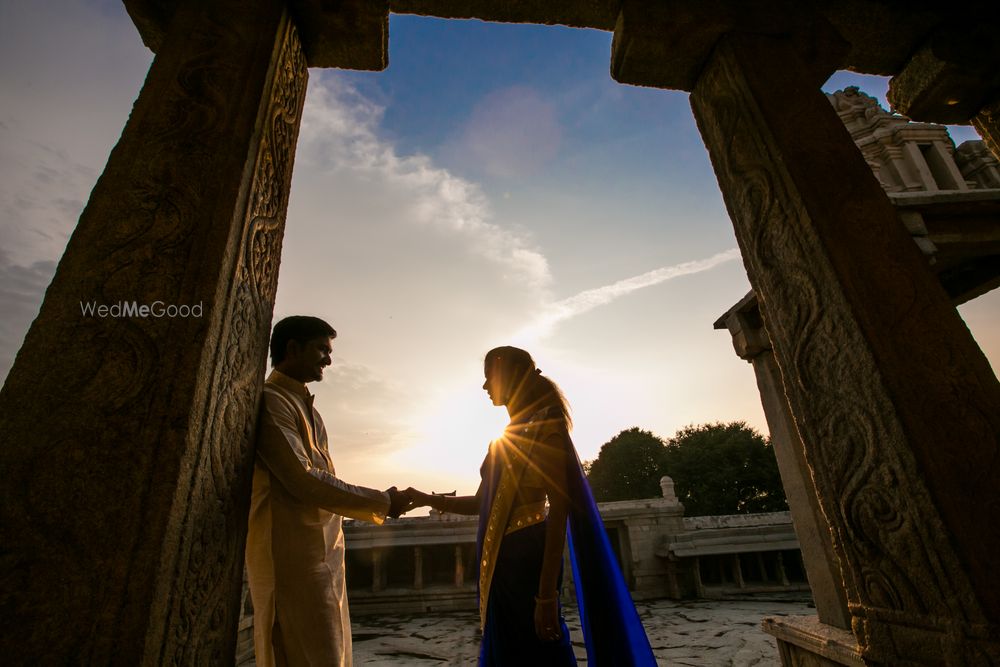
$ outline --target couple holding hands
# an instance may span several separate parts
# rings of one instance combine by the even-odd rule
[[[503,434],[491,443],[480,471],[482,479],[476,495],[459,497],[428,494],[415,489],[382,491],[349,484],[336,477],[324,426],[305,383],[321,380],[324,368],[330,364],[335,330],[318,317],[292,316],[275,324],[270,345],[273,370],[265,383],[257,432],[257,449],[246,556],[254,614],[254,636],[257,665],[351,665],[351,630],[344,574],[343,516],[379,523],[416,507],[429,506],[439,511],[478,516],[477,555],[480,627],[483,632],[478,664],[503,667],[576,665],[576,659],[560,606],[563,555],[567,537],[583,637],[590,665],[656,665],[652,651],[614,556],[570,436],[571,422],[567,402],[556,384],[542,374],[527,351],[512,347],[493,348],[484,358],[484,388],[494,405],[506,407],[511,419]]]

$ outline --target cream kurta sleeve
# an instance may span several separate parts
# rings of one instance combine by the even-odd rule
[[[346,483],[335,476],[332,471],[315,465],[308,450],[311,446],[303,441],[299,428],[301,413],[288,399],[266,389],[263,394],[264,405],[257,440],[257,454],[271,473],[291,495],[301,502],[317,506],[342,516],[382,524],[390,505],[389,494],[378,490]]]

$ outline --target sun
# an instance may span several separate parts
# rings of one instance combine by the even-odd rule
[[[414,420],[415,440],[410,446],[397,453],[399,463],[404,464],[417,477],[432,479],[443,486],[433,491],[450,491],[457,488],[460,493],[474,493],[479,483],[479,469],[491,441],[501,435],[509,419],[506,410],[492,405],[485,392],[476,383],[437,391],[427,397]]]

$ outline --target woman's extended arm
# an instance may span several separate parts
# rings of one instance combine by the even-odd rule
[[[466,515],[478,515],[480,507],[480,496],[482,492],[482,483],[474,496],[444,496],[424,493],[412,487],[408,488],[404,493],[413,499],[414,507],[429,506],[438,511]]]

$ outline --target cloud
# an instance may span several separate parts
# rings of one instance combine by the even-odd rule
[[[526,342],[535,341],[550,334],[555,325],[641,289],[653,286],[678,277],[707,271],[727,262],[740,258],[740,252],[736,247],[704,259],[686,262],[657,269],[607,285],[583,291],[573,296],[551,304],[533,323],[523,329],[515,335],[515,340]]]
[[[62,251],[81,211],[88,193],[97,177],[97,170],[71,158],[61,151],[17,135],[9,127],[0,129],[0,152],[5,156],[0,165],[0,211],[4,211],[0,223],[0,238],[7,253],[7,262],[27,265],[41,258],[49,259],[58,256]]]
[[[54,261],[41,261],[25,266],[12,263],[7,253],[0,249],[0,312],[4,313],[0,321],[0,383],[5,379],[12,365],[16,354],[32,321],[38,313],[44,293],[54,274],[56,266]]]
[[[310,85],[302,125],[297,170],[306,169],[337,175],[348,171],[375,179],[382,190],[407,201],[403,214],[408,223],[422,226],[463,239],[472,251],[502,269],[510,281],[534,290],[544,290],[552,282],[548,262],[540,251],[533,247],[527,235],[492,222],[493,215],[488,200],[478,185],[437,166],[425,155],[400,156],[394,145],[377,134],[384,109],[365,97],[346,81],[335,75],[328,75]]]

